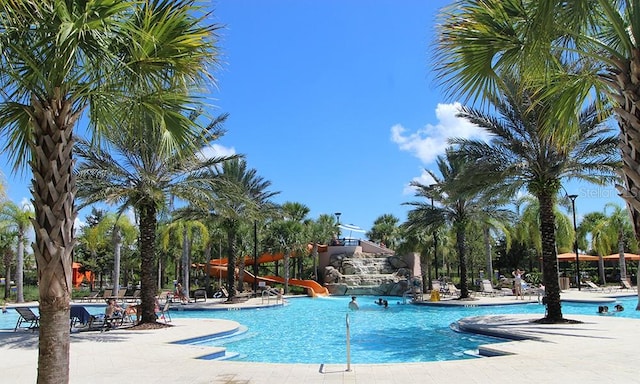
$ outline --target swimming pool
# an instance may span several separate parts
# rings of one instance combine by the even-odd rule
[[[172,318],[216,318],[233,320],[247,327],[246,333],[229,338],[200,341],[202,345],[223,346],[230,352],[238,353],[237,361],[248,361],[282,363],[318,363],[333,364],[346,362],[345,319],[349,313],[351,339],[351,362],[355,364],[419,362],[473,358],[467,351],[476,349],[479,345],[503,340],[473,334],[457,333],[451,330],[450,324],[463,317],[497,314],[531,314],[544,315],[544,306],[537,304],[527,304],[475,307],[457,307],[398,305],[398,297],[385,297],[390,303],[389,308],[385,309],[373,303],[378,297],[362,296],[358,298],[361,310],[351,312],[347,308],[349,297],[307,298],[288,299],[289,304],[283,307],[257,309],[237,311],[172,311]],[[562,303],[562,309],[565,316],[573,314],[596,314],[598,304]],[[636,296],[617,300],[628,310],[615,315],[621,317],[640,318],[640,313],[634,310],[637,300]],[[0,328],[13,329],[17,320],[16,311],[9,310],[8,314],[0,315]],[[88,308],[91,313],[102,313],[104,306]]]
[[[177,317],[197,318],[206,316],[234,320],[248,327],[247,333],[228,340],[211,340],[201,344],[226,347],[228,351],[240,354],[235,360],[282,363],[344,363],[346,358],[345,317],[349,314],[351,341],[351,361],[358,364],[379,363],[422,362],[474,358],[467,352],[477,350],[477,345],[505,341],[500,339],[471,334],[458,333],[451,330],[450,324],[464,317],[483,315],[529,313],[544,316],[544,306],[537,304],[528,304],[474,307],[457,307],[398,305],[398,297],[385,297],[391,303],[387,310],[375,304],[377,297],[366,296],[358,298],[360,311],[348,311],[348,297],[310,298],[293,298],[285,308],[274,308],[246,311],[232,311],[208,312],[205,316],[202,311],[171,312]],[[563,303],[563,314],[596,314],[598,304]],[[626,308],[635,308],[636,298],[618,300]],[[628,310],[615,315],[640,318],[640,314],[633,310]]]

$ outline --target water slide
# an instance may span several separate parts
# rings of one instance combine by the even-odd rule
[[[328,289],[313,280],[289,279],[289,285],[306,288],[309,296],[329,295]],[[218,278],[221,277],[226,279],[227,273],[227,265],[228,261],[226,258],[220,259],[211,260],[210,276]],[[258,264],[269,262],[274,262],[285,258],[283,253],[272,254],[270,253],[265,253],[258,258]],[[257,281],[271,282],[284,284],[284,278],[276,276],[268,276],[264,277],[258,276]],[[253,283],[257,279],[253,274],[246,270],[244,272],[244,282]],[[245,257],[245,265],[253,265],[254,259],[251,257]]]

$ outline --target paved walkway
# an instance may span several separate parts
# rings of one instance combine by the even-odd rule
[[[605,316],[571,316],[572,319],[581,320],[582,324],[540,325],[531,322],[534,318],[529,315],[502,315],[467,318],[461,325],[470,331],[507,333],[526,339],[481,347],[485,352],[503,356],[453,361],[398,364],[352,365],[349,372],[346,365],[298,364],[271,364],[263,363],[203,360],[198,357],[215,352],[214,348],[171,343],[177,341],[235,329],[237,323],[225,320],[175,319],[171,328],[145,331],[115,330],[108,332],[83,332],[71,335],[70,364],[71,383],[110,383],[128,381],[199,384],[203,383],[250,384],[275,383],[308,384],[323,383],[406,384],[431,382],[444,383],[494,383],[515,379],[539,383],[598,383],[608,382],[629,383],[638,382],[637,363],[637,350],[640,343],[637,320]],[[34,383],[36,379],[38,348],[37,334],[26,331],[0,331],[0,382],[21,383]],[[599,302],[608,299],[600,294],[568,291],[562,294],[563,299]],[[473,303],[478,305],[516,302],[512,296],[500,297],[480,297]],[[255,299],[238,306],[243,307],[262,304]],[[223,305],[208,302],[205,306],[214,308]]]

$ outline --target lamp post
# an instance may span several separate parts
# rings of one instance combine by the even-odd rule
[[[576,281],[579,292],[581,289],[580,278],[579,259],[578,246],[577,235],[576,214],[575,205],[575,201],[578,195],[568,195],[568,196],[572,203],[573,220],[574,234],[574,248],[576,256]]]
[[[338,228],[338,239],[340,236],[340,229],[339,224],[340,226],[340,220],[341,212],[337,212],[333,214],[336,216]]]
[[[257,220],[254,220],[254,255],[253,272],[254,276],[253,283],[253,289],[255,294],[257,294],[258,286],[258,282],[257,278],[258,274],[258,254],[257,250],[258,246],[257,241],[258,241],[257,236]]]

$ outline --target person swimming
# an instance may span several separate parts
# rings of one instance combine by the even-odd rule
[[[616,304],[614,308],[616,312],[620,312],[624,311],[624,307],[622,305],[618,304]]]

